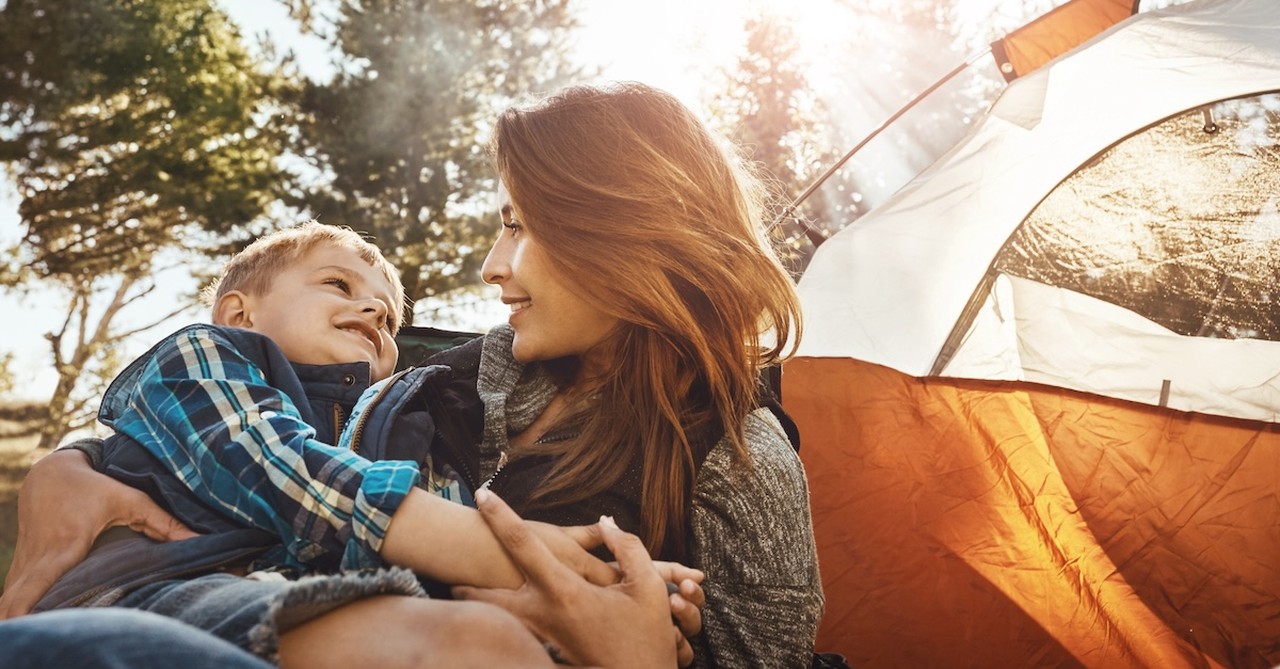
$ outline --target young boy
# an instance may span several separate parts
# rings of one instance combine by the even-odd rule
[[[258,556],[252,568],[336,571],[393,563],[443,583],[515,588],[524,580],[474,509],[447,500],[469,499],[469,487],[433,449],[467,436],[441,429],[460,411],[479,417],[478,397],[465,406],[431,407],[428,386],[449,386],[449,368],[436,366],[407,371],[390,380],[397,362],[396,333],[405,296],[396,271],[377,249],[350,230],[312,222],[263,237],[230,260],[220,280],[205,293],[212,302],[212,325],[191,325],[166,338],[112,381],[98,418],[117,432],[105,442],[99,468],[145,491],[202,536],[203,546],[184,549],[164,544],[133,551],[106,570],[80,567],[79,578],[63,579],[38,608],[63,605],[69,601],[103,603],[167,575],[244,565],[250,555]],[[589,540],[587,530],[538,524],[539,534],[563,560],[596,582],[611,582],[613,570],[578,547]],[[367,391],[357,420],[349,420],[360,396]],[[413,460],[385,459],[395,453],[411,455]]]

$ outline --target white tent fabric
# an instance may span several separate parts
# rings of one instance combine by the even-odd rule
[[[1219,100],[1280,89],[1280,3],[1273,0],[1201,0],[1167,9],[1140,13],[1011,85],[964,140],[878,208],[835,235],[819,248],[800,283],[806,328],[799,357],[850,357],[883,365],[914,376],[928,375],[959,318],[1002,246],[1047,193],[1092,158],[1133,133],[1163,119]],[[1280,343],[1260,340],[1214,340],[1177,335],[1125,309],[1088,297],[1010,277],[1000,277],[959,350],[942,373],[947,376],[1026,380],[1190,411],[1275,422],[1280,420]]]

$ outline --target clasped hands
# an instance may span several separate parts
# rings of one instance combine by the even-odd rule
[[[618,668],[633,667],[689,666],[693,660],[693,650],[688,639],[702,631],[701,609],[705,604],[702,572],[677,563],[652,560],[639,538],[620,529],[607,516],[594,525],[564,528],[521,520],[497,495],[483,489],[475,496],[479,512],[525,578],[525,584],[514,590],[458,586],[452,589],[455,597],[495,604],[517,616],[537,637],[557,648],[565,660],[578,665]],[[618,560],[606,566],[584,551],[604,543]],[[565,549],[565,536],[572,537],[577,549]],[[660,642],[674,634],[674,644]],[[676,592],[670,592],[667,583],[674,584]]]

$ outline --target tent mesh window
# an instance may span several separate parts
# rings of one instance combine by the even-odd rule
[[[1037,206],[996,259],[996,271],[1072,290],[1127,308],[1174,332],[1189,336],[1280,341],[1280,92],[1223,101],[1175,116],[1129,137],[1091,160],[1058,186]]]

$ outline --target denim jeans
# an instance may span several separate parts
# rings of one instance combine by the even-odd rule
[[[212,634],[273,663],[278,661],[278,643],[280,635],[308,621],[357,600],[378,595],[425,596],[424,591],[411,571],[399,568],[391,568],[308,577],[295,581],[281,579],[262,580],[224,574],[211,574],[185,580],[162,581],[144,586],[120,599],[116,607],[142,610],[172,618]]]
[[[270,664],[206,632],[162,616],[145,612],[118,608],[92,608],[50,611],[0,622],[0,669],[230,669],[272,669]]]

